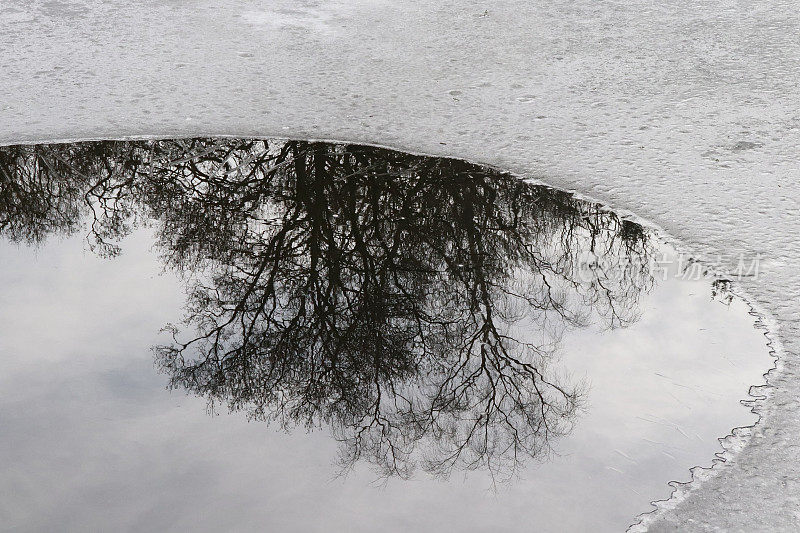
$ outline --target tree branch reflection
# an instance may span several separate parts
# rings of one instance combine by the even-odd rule
[[[636,318],[638,296],[652,284],[647,268],[652,246],[645,229],[567,194],[463,161],[410,155],[378,148],[289,141],[192,139],[184,140],[86,143],[0,149],[0,231],[11,239],[36,241],[53,232],[76,232],[82,215],[90,221],[90,241],[104,253],[118,253],[115,242],[137,224],[150,223],[158,228],[158,247],[165,264],[180,271],[191,285],[184,324],[191,336],[170,325],[175,342],[155,348],[158,367],[170,376],[171,385],[285,428],[328,426],[339,441],[343,466],[365,458],[386,475],[408,476],[416,465],[443,477],[455,469],[486,468],[495,475],[510,475],[527,459],[547,456],[552,440],[569,432],[581,405],[582,387],[553,369],[560,337],[567,328],[583,327],[599,316],[611,327],[624,326]]]

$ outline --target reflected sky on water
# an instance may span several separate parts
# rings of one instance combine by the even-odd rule
[[[6,462],[0,509],[20,529],[295,530],[349,529],[578,530],[590,526],[620,531],[654,499],[668,495],[667,480],[686,477],[688,466],[709,461],[719,436],[753,419],[737,402],[769,365],[763,340],[742,304],[712,301],[709,281],[654,280],[646,267],[652,254],[670,253],[644,229],[563,193],[459,161],[412,156],[375,148],[292,142],[198,139],[3,148],[2,324],[0,347],[7,368],[0,380],[0,449]]]

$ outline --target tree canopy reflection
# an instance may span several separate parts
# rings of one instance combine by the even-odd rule
[[[169,377],[171,385],[286,428],[328,426],[339,441],[344,466],[365,458],[386,475],[409,475],[416,465],[440,476],[457,469],[488,468],[494,475],[511,473],[528,458],[545,456],[553,439],[569,432],[581,405],[582,387],[552,368],[559,340],[566,328],[585,326],[597,316],[613,328],[635,320],[638,296],[652,284],[647,267],[652,245],[644,228],[564,193],[460,160],[415,156],[379,148],[321,143],[206,138],[156,141],[112,141],[0,148],[0,233],[15,241],[38,241],[51,234],[77,232],[88,215],[90,242],[104,254],[118,253],[116,241],[138,224],[154,224],[163,261],[183,274],[190,287],[183,330],[171,325],[174,342],[154,348],[158,365]]]

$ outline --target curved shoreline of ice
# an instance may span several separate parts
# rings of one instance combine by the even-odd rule
[[[680,503],[690,497],[693,492],[701,488],[704,482],[718,474],[722,468],[731,466],[737,456],[750,442],[752,435],[752,430],[762,422],[764,409],[772,396],[773,387],[769,381],[783,371],[784,353],[778,334],[779,324],[764,310],[760,308],[737,286],[733,291],[736,297],[744,301],[751,309],[750,314],[755,317],[755,327],[762,330],[770,355],[774,361],[774,366],[763,373],[764,383],[751,385],[747,393],[749,398],[739,400],[742,404],[750,407],[750,411],[759,418],[752,425],[734,427],[729,434],[718,439],[722,450],[714,455],[709,466],[695,465],[689,469],[689,481],[672,480],[667,483],[674,489],[668,498],[651,502],[655,510],[636,516],[636,521],[628,528],[626,533],[643,533],[649,530],[650,526],[667,513],[677,508]]]

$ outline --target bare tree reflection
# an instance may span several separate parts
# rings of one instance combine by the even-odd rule
[[[163,261],[184,273],[191,286],[185,323],[194,334],[185,336],[173,325],[174,343],[156,348],[158,366],[169,375],[171,384],[282,427],[328,425],[340,443],[344,466],[365,458],[386,475],[408,475],[417,464],[439,476],[458,468],[486,468],[497,476],[512,473],[527,458],[545,456],[552,439],[569,432],[580,404],[581,388],[551,368],[560,336],[566,328],[584,326],[596,315],[615,328],[635,319],[638,295],[652,284],[646,265],[652,249],[644,229],[567,194],[463,161],[416,156],[376,148],[319,143],[194,139],[172,141],[112,142],[4,148],[0,153],[2,231],[14,239],[37,239],[55,231],[75,231],[81,212],[90,215],[92,241],[106,252],[117,252],[113,242],[138,222],[156,223]]]

